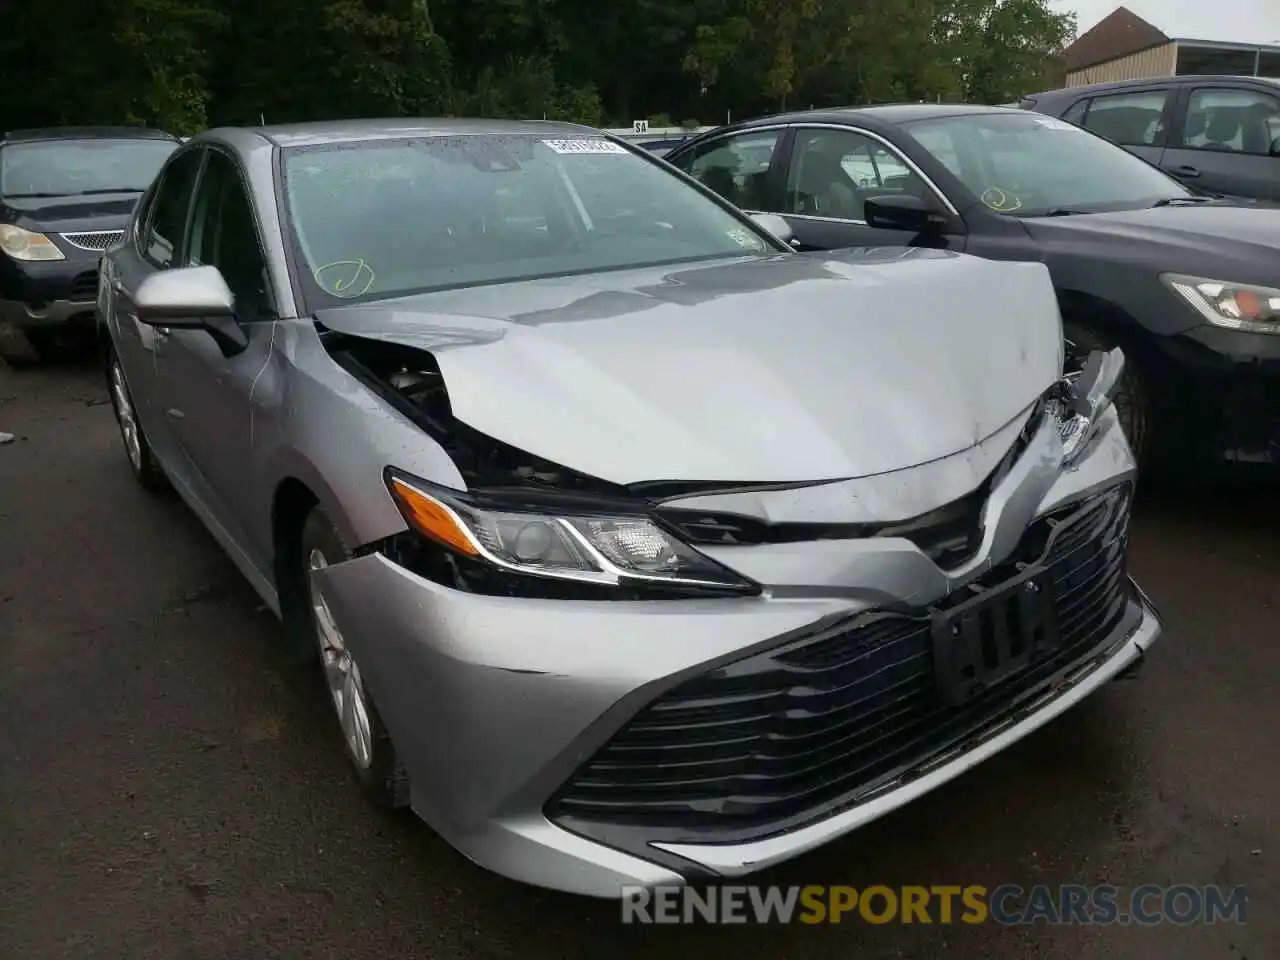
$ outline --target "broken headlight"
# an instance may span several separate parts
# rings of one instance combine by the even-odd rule
[[[1160,278],[1213,325],[1242,332],[1280,334],[1280,289],[1246,284],[1231,283],[1203,278],[1173,274],[1165,274]]]
[[[1045,410],[1056,422],[1063,447],[1063,465],[1069,466],[1079,459],[1096,434],[1100,419],[1113,404],[1113,396],[1123,374],[1125,362],[1124,354],[1118,347],[1110,351],[1092,351],[1080,372],[1063,378],[1050,392]]]
[[[578,506],[576,501],[554,506],[531,505],[509,496],[467,494],[442,487],[390,470],[385,479],[393,499],[411,530],[433,542],[465,566],[477,564],[523,578],[531,577],[605,588],[679,587],[739,593],[757,593],[759,587],[697,551],[642,512]]]

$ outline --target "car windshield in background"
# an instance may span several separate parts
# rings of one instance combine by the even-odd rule
[[[1020,216],[1095,212],[1146,207],[1162,200],[1193,197],[1190,191],[1168,176],[1119,147],[1062,120],[1027,112],[1015,114],[968,114],[902,124],[908,133],[961,181],[985,205],[996,212]]]
[[[382,298],[447,287],[774,252],[758,233],[678,177],[613,142],[602,138],[487,135],[460,135],[292,148],[284,153],[284,187],[299,260],[322,294],[341,300]]]
[[[143,193],[177,145],[174,141],[163,139],[96,139],[58,140],[11,143],[0,149],[0,196],[11,198],[34,197],[57,197],[105,193]]]

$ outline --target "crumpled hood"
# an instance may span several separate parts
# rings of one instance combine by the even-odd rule
[[[331,330],[431,350],[439,364],[456,418],[487,435],[567,467],[617,483],[659,480],[778,482],[851,478],[897,470],[963,451],[991,435],[1026,409],[1061,374],[1061,321],[1048,273],[1041,264],[1001,263],[948,253],[914,249],[775,256],[478,287],[318,312],[318,323]]]

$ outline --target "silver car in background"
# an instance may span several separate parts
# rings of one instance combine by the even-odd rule
[[[523,882],[609,897],[626,887],[739,876],[821,845],[946,782],[1045,723],[1139,661],[1161,631],[1158,617],[1125,568],[1135,464],[1109,401],[1124,357],[1095,353],[1082,374],[1064,380],[1060,313],[1045,267],[918,249],[803,255],[788,250],[785,223],[751,219],[638,149],[576,125],[448,120],[345,123],[203,132],[178,148],[103,265],[99,306],[111,333],[107,372],[129,464],[145,487],[174,486],[284,623],[289,639],[319,660],[356,775],[379,802],[411,808],[470,859]]]

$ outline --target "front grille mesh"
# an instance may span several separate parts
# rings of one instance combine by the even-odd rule
[[[876,611],[817,636],[725,665],[670,691],[635,717],[580,770],[548,805],[548,815],[561,820],[681,830],[761,832],[795,824],[852,803],[892,777],[958,743],[1046,685],[1059,671],[1091,654],[1118,627],[1130,608],[1125,566],[1130,492],[1126,486],[1037,522],[1026,534],[1016,557],[983,580],[991,587],[1015,574],[1022,563],[1044,558],[1062,645],[960,706],[948,703],[935,684],[931,624],[926,610],[914,616]]]
[[[114,230],[110,231],[101,231],[61,234],[62,239],[72,246],[83,250],[101,252],[121,240],[124,234],[124,230]]]

